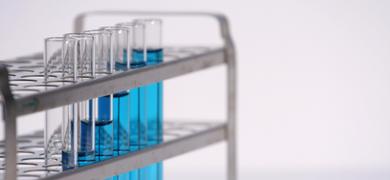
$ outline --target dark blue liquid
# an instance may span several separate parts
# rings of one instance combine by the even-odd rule
[[[147,119],[140,118],[140,124],[141,124],[139,133],[140,139],[145,139],[144,137],[146,136],[146,146],[140,142],[140,148],[142,148],[159,144],[162,142],[163,126],[162,118],[163,116],[162,112],[163,94],[163,86],[162,82],[150,84],[142,87],[145,92],[146,99],[146,104],[144,113],[146,114]],[[163,166],[161,162],[159,163],[153,164],[141,169],[140,170],[140,175],[142,180],[163,180]],[[163,49],[153,49],[151,50],[147,50],[147,58],[146,66],[153,65],[163,62]],[[144,58],[144,52],[141,50],[133,50],[132,57],[134,62],[142,62]],[[139,104],[145,101],[141,99],[137,99]],[[133,101],[133,95],[131,97],[132,101]]]
[[[62,167],[63,171],[65,171],[71,169],[75,167],[74,165],[72,156],[70,152],[62,151]]]
[[[98,98],[98,115],[95,124],[95,140],[96,160],[99,161],[108,159],[112,157],[114,153],[113,125],[113,121],[111,115],[111,100],[113,100],[109,95]]]

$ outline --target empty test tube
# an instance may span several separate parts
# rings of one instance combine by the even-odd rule
[[[93,109],[93,104],[92,100],[86,100],[70,105],[67,109],[68,117],[68,121],[63,123],[63,134],[64,138],[63,143],[65,146],[62,155],[64,165],[71,167],[87,165],[93,163],[95,159],[95,126],[94,113],[90,113]],[[92,73],[94,61],[93,52],[93,36],[81,33],[71,33],[64,36],[65,38],[63,48],[64,70],[64,79],[73,81],[74,82],[81,82],[93,78]],[[72,147],[70,149],[66,146]]]
[[[45,39],[44,44],[44,79],[45,79],[43,87],[47,90],[51,87],[58,86],[62,85],[61,79],[62,71],[62,46],[64,38],[62,37],[50,37]],[[63,114],[63,107],[58,107],[45,111],[45,121],[44,136],[45,158],[45,164],[49,166],[52,159],[61,157],[61,150],[62,146],[61,139],[61,126],[63,119],[62,112]]]

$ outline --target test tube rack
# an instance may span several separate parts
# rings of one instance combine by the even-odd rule
[[[237,180],[236,149],[236,74],[235,48],[230,33],[227,18],[221,14],[194,12],[144,12],[122,11],[94,11],[80,14],[75,19],[74,24],[75,32],[81,32],[87,17],[104,15],[109,16],[113,15],[126,16],[142,15],[163,16],[194,16],[214,18],[219,24],[220,33],[223,41],[223,47],[164,47],[164,62],[158,65],[107,75],[103,77],[79,83],[58,87],[54,85],[47,90],[43,81],[43,57],[42,53],[17,58],[1,62],[0,69],[0,89],[5,127],[5,140],[0,142],[0,177],[7,180],[33,178],[50,180],[59,179],[63,180],[86,179],[102,179],[174,157],[225,140],[227,144],[227,180]],[[49,166],[44,165],[43,131],[39,131],[26,136],[17,136],[17,117],[105,95],[176,77],[225,64],[227,70],[226,74],[227,86],[227,119],[221,123],[199,121],[191,122],[177,122],[164,120],[164,138],[163,143],[140,151],[117,157],[91,165],[61,172],[61,163],[53,159]]]

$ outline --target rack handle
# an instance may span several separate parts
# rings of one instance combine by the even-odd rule
[[[151,11],[113,11],[99,10],[97,11],[91,11],[82,13],[76,16],[73,22],[74,32],[82,32],[84,28],[85,22],[85,21],[88,17],[95,16],[127,16],[142,15],[171,16],[203,16],[213,18],[217,20],[219,24],[220,32],[222,38],[226,47],[233,47],[233,43],[230,35],[229,24],[228,20],[225,15],[219,13],[197,12],[173,12]]]

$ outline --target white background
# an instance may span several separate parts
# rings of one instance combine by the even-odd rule
[[[79,1],[75,0],[61,1],[10,1],[0,0],[0,58],[5,59],[42,50],[44,37],[58,35],[71,31],[72,17],[83,11],[100,9],[123,10],[191,10],[214,11],[225,13],[231,20],[232,33],[238,50],[239,84],[239,113],[238,117],[239,169],[241,179],[390,179],[390,86],[390,1],[359,0],[343,1],[290,1],[286,0],[262,1],[255,0],[251,1],[207,0],[185,1],[176,0],[154,1],[149,0],[137,1]],[[166,118],[203,117],[210,119],[224,117],[224,69],[221,67],[166,82]],[[225,175],[225,145],[222,143],[166,162],[166,179],[223,179]],[[40,115],[26,117],[18,123],[22,128],[19,132],[26,132],[43,127],[43,121]],[[195,35],[188,34],[189,40],[199,38]]]

